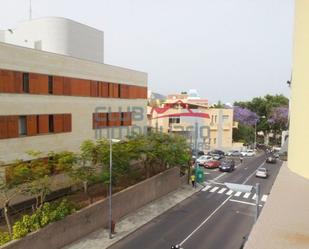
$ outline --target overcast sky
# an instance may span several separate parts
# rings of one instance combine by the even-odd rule
[[[201,96],[207,98],[212,102],[219,100],[226,102],[232,102],[236,100],[246,100],[256,96],[282,93],[288,96],[289,90],[285,82],[290,79],[293,37],[294,0],[86,0],[33,0],[33,17],[60,16],[72,19],[104,31],[105,35],[105,63],[129,68],[147,72],[149,79],[149,87],[152,91],[164,94],[175,93],[193,88],[198,90]],[[29,0],[0,0],[0,29],[14,28],[18,22],[28,18]]]

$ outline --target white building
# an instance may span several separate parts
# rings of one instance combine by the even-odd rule
[[[102,31],[96,29],[69,19],[58,17],[47,17],[43,18],[29,20],[19,23],[16,29],[0,30],[0,42],[10,43],[11,44],[59,54],[102,63],[104,62],[104,35]]]

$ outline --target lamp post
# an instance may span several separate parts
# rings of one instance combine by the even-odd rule
[[[120,142],[120,140],[116,139],[112,139],[110,135],[109,137],[110,154],[109,167],[109,238],[112,239],[112,204],[112,144]]]

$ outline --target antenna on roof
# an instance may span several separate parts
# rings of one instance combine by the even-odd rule
[[[29,0],[29,20],[33,19],[32,18],[32,0]]]

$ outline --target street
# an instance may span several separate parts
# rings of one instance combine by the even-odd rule
[[[278,160],[276,164],[265,164],[265,154],[261,154],[253,158],[246,158],[242,164],[237,161],[235,170],[230,173],[224,173],[220,172],[216,169],[212,170],[204,170],[205,174],[205,187],[200,191],[160,216],[150,222],[124,239],[110,247],[110,249],[128,249],[145,248],[149,249],[170,248],[171,245],[178,244],[185,249],[239,249],[243,242],[243,237],[248,235],[254,222],[255,210],[255,193],[248,193],[234,192],[228,189],[222,184],[225,182],[253,185],[260,182],[260,208],[262,208],[266,201],[279,170],[282,162]],[[268,179],[255,178],[255,170],[262,165],[268,169],[269,175]]]

